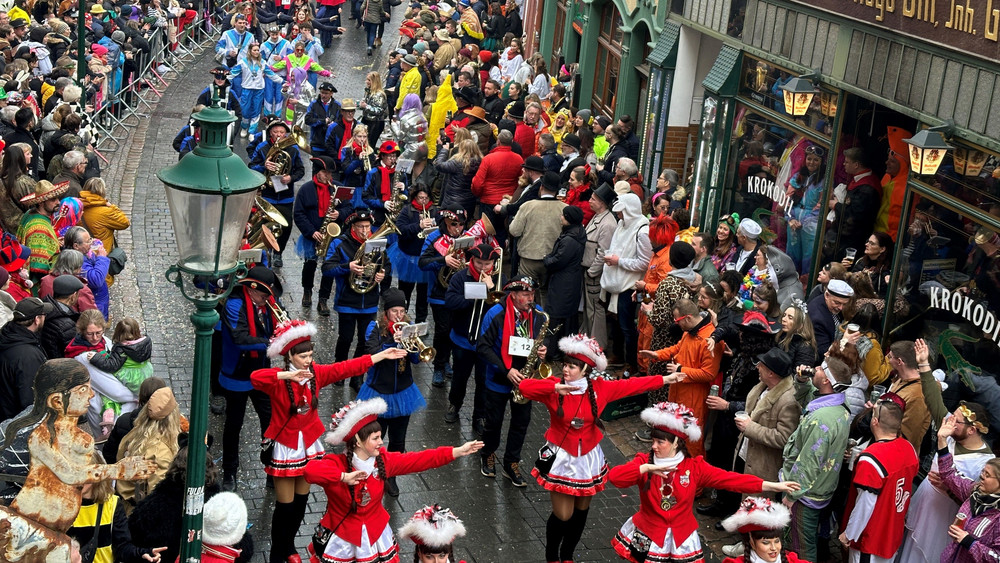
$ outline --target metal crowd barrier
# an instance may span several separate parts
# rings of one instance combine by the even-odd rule
[[[115,93],[109,93],[103,106],[91,115],[91,126],[99,138],[94,146],[101,159],[108,162],[102,153],[114,153],[124,144],[132,128],[138,126],[142,119],[148,118],[154,103],[162,97],[169,84],[166,75],[171,72],[178,76],[188,65],[196,62],[205,51],[213,51],[221,31],[221,22],[215,9],[198,15],[182,32],[178,30],[176,50],[171,51],[165,28],[157,28],[148,40],[153,48],[150,53],[134,50],[136,71],[128,76],[122,76],[122,83]],[[219,4],[223,9],[227,8],[236,0],[227,0]]]

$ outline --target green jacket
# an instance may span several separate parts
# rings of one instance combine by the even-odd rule
[[[838,483],[840,471],[848,441],[850,424],[850,411],[844,406],[844,394],[819,396],[809,403],[797,429],[792,433],[783,451],[784,462],[779,479],[801,483],[801,490],[784,495],[790,500],[797,501],[803,498],[817,504],[824,504],[832,498]]]

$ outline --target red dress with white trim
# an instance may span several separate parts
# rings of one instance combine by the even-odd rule
[[[638,485],[640,489],[640,507],[638,512],[626,521],[612,540],[611,544],[620,557],[626,560],[636,562],[631,552],[633,548],[645,547],[649,551],[645,560],[649,563],[692,563],[703,561],[702,547],[697,532],[698,524],[692,512],[697,489],[709,487],[743,493],[758,493],[762,491],[763,480],[757,477],[723,470],[711,465],[700,456],[694,458],[684,457],[666,479],[654,473],[641,474],[640,466],[650,462],[650,453],[638,453],[633,460],[610,469],[609,480],[615,487],[624,488]]]
[[[534,467],[531,472],[540,486],[548,490],[574,496],[592,496],[605,488],[609,468],[599,443],[604,434],[596,425],[586,386],[581,387],[563,397],[561,416],[559,412],[559,395],[554,388],[561,380],[555,377],[544,379],[524,379],[518,386],[525,398],[540,402],[549,410],[550,426],[545,434],[546,445],[555,457],[551,469],[544,474]],[[609,402],[660,388],[663,384],[663,376],[649,376],[611,381],[599,378],[591,380],[581,379],[594,387],[598,418]]]
[[[390,516],[383,506],[384,478],[419,472],[448,464],[455,459],[452,446],[443,446],[438,448],[414,452],[398,453],[381,449],[379,455],[383,460],[386,476],[379,476],[375,457],[348,467],[345,454],[329,454],[320,459],[309,462],[305,470],[305,478],[310,483],[322,486],[327,497],[327,509],[319,524],[333,533],[322,554],[316,554],[312,544],[308,546],[311,563],[395,563],[399,561],[397,545],[389,523]],[[369,476],[354,487],[340,481],[342,474],[364,469]],[[355,501],[352,510],[352,493]]]
[[[263,468],[267,474],[276,477],[296,477],[304,474],[305,467],[309,460],[321,458],[326,453],[320,439],[326,429],[313,405],[315,394],[319,389],[333,383],[366,373],[372,365],[371,355],[361,357],[333,364],[312,364],[311,369],[315,375],[314,380],[302,384],[289,380],[279,380],[277,374],[285,368],[269,368],[254,371],[251,375],[251,382],[254,388],[266,393],[270,397],[272,413],[270,423],[264,435],[266,439],[275,440],[272,462]]]

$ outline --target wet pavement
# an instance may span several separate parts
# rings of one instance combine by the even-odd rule
[[[168,380],[185,412],[189,412],[194,336],[188,316],[194,309],[163,276],[176,257],[175,242],[163,185],[156,179],[156,171],[178,160],[169,143],[186,123],[198,94],[209,82],[208,69],[216,65],[208,51],[171,81],[165,97],[132,133],[128,143],[111,157],[113,163],[106,172],[111,201],[117,201],[132,219],[132,228],[119,234],[118,240],[131,257],[125,270],[113,287],[112,324],[125,315],[137,317],[153,341],[155,374]],[[426,504],[438,503],[451,508],[464,521],[468,534],[456,543],[456,560],[483,562],[544,560],[545,523],[550,511],[549,494],[530,480],[527,488],[517,489],[501,477],[491,481],[479,475],[479,455],[473,455],[436,470],[398,478],[399,498],[385,497],[384,504],[392,516],[391,526],[397,530],[413,512]],[[458,424],[447,424],[442,420],[447,408],[447,390],[432,388],[430,367],[419,365],[414,376],[427,401],[428,408],[412,416],[406,445],[410,451],[447,444],[458,445],[471,439],[471,392]],[[259,463],[256,413],[250,408],[243,432],[239,494],[247,501],[258,553],[254,562],[266,561],[274,493],[264,487],[264,474]],[[594,498],[587,528],[576,554],[576,561],[618,561],[609,544],[613,534],[638,507],[636,489],[620,490],[610,487]],[[386,44],[372,57],[366,57],[363,35],[352,26],[320,59],[321,64],[336,73],[337,97],[362,98],[365,74],[371,70],[383,71],[392,32],[387,31]],[[336,315],[325,318],[301,309],[300,260],[293,253],[296,230],[284,255],[284,268],[278,271],[285,289],[283,303],[292,317],[314,321],[319,328],[315,360],[321,363],[332,362],[336,330]],[[602,443],[610,465],[623,463],[639,449],[647,449],[631,436],[639,423],[634,417],[608,424],[608,436]],[[524,449],[524,465],[530,469],[549,417],[543,408],[536,404]],[[313,487],[308,511],[297,541],[301,555],[326,505],[321,489]],[[320,397],[324,422],[332,411],[354,397],[347,386],[325,388]],[[221,457],[222,417],[211,416],[210,429],[217,439],[212,455]],[[701,527],[708,543],[717,550],[728,536],[714,531],[708,522]],[[408,541],[400,542],[401,561],[410,561],[413,545]],[[237,154],[246,158],[240,140]]]

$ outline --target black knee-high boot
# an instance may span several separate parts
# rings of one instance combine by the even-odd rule
[[[557,562],[560,560],[559,555],[560,544],[563,540],[567,527],[568,521],[564,521],[560,519],[553,513],[551,513],[546,526],[546,561],[551,562]]]
[[[567,523],[563,540],[560,550],[560,561],[573,561],[573,553],[581,538],[586,525],[589,509],[582,510],[575,509],[571,518]]]
[[[294,544],[294,537],[295,529],[292,529],[290,523],[295,512],[295,506],[294,501],[291,503],[286,503],[276,502],[272,517],[271,530],[271,547],[269,563],[285,563],[288,557],[292,552]]]

